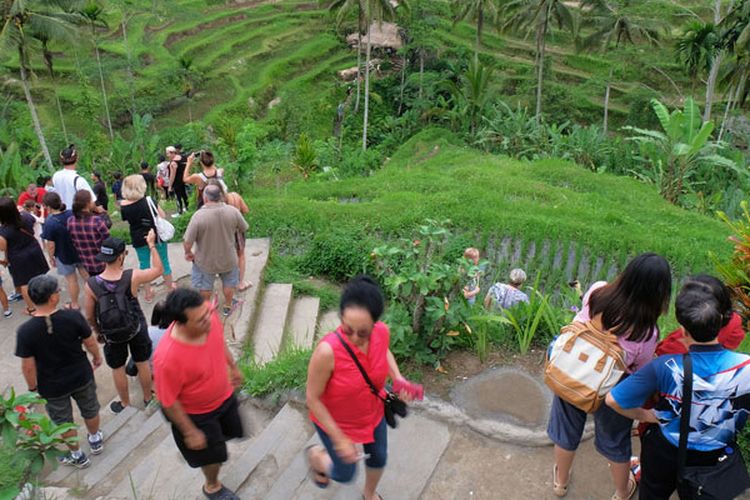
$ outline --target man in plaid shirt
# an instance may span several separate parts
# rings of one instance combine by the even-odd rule
[[[102,241],[109,237],[109,231],[103,219],[100,217],[90,214],[82,213],[80,217],[70,217],[68,220],[68,228],[71,238],[83,265],[87,272],[91,275],[98,275],[104,270],[105,264],[96,260],[95,257],[99,253]]]

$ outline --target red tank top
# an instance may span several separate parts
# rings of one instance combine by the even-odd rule
[[[321,399],[342,432],[353,442],[366,444],[374,441],[373,434],[375,428],[383,418],[383,402],[372,393],[353,360],[335,333],[329,333],[320,342],[326,342],[332,347],[334,355],[334,368]],[[365,354],[349,341],[338,327],[337,331],[341,337],[352,349],[373,383],[382,393],[388,373],[387,353],[389,348],[389,329],[383,322],[377,322],[373,329],[367,354]],[[310,419],[327,432],[329,431],[310,413]]]

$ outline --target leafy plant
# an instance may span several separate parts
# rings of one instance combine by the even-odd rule
[[[691,183],[700,165],[707,164],[715,168],[731,169],[740,173],[736,163],[716,153],[722,148],[722,144],[709,140],[715,124],[710,121],[703,122],[699,108],[692,98],[687,98],[683,110],[675,109],[670,113],[666,106],[654,98],[650,103],[662,127],[662,131],[649,130],[625,126],[625,130],[638,134],[630,138],[640,146],[641,159],[651,167],[647,174],[639,176],[645,180],[649,180],[659,185],[660,192],[667,201],[677,204],[686,191],[693,187]]]
[[[394,338],[394,342],[405,341],[413,346],[412,356],[423,362],[438,363],[462,331],[468,333],[465,322],[470,310],[460,292],[462,286],[460,264],[447,261],[445,253],[451,234],[448,228],[450,222],[427,219],[419,228],[416,238],[403,238],[392,244],[388,244],[375,248],[371,255],[375,262],[376,273],[381,280],[391,305],[398,304],[398,319],[391,316],[390,321],[397,319],[402,329]]]
[[[734,251],[732,257],[725,261],[719,260],[712,254],[718,272],[722,279],[731,289],[735,303],[740,308],[740,312],[746,320],[750,317],[750,211],[748,201],[741,201],[742,217],[736,221],[731,220],[725,213],[719,212],[717,216],[731,228],[733,235],[729,238],[734,245]]]
[[[305,180],[309,179],[311,175],[317,171],[319,166],[317,160],[315,148],[313,142],[306,133],[302,133],[299,137],[297,145],[292,158],[292,165],[295,169],[299,170]]]
[[[36,412],[32,409],[32,405],[39,405],[47,402],[36,393],[25,393],[18,396],[12,387],[8,398],[0,397],[0,431],[2,435],[4,448],[15,450],[15,458],[25,465],[21,479],[18,484],[13,484],[0,491],[0,498],[12,498],[19,493],[21,487],[37,476],[44,466],[45,462],[55,463],[59,453],[57,446],[70,444],[76,441],[77,437],[63,437],[70,431],[76,429],[76,425],[72,423],[57,425],[52,422],[46,414]]]

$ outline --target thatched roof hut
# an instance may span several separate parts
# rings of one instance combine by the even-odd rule
[[[400,34],[400,27],[394,23],[383,22],[379,23],[375,22],[370,25],[370,42],[372,48],[389,48],[395,50],[400,49],[403,45],[403,41]],[[357,34],[354,33],[347,36],[347,44],[353,48],[357,47]],[[363,48],[366,43],[367,34],[363,34],[362,39]]]

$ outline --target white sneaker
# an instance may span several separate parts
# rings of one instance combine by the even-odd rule
[[[175,213],[171,215],[171,218],[176,218],[180,217],[181,213],[179,212],[177,213]]]

